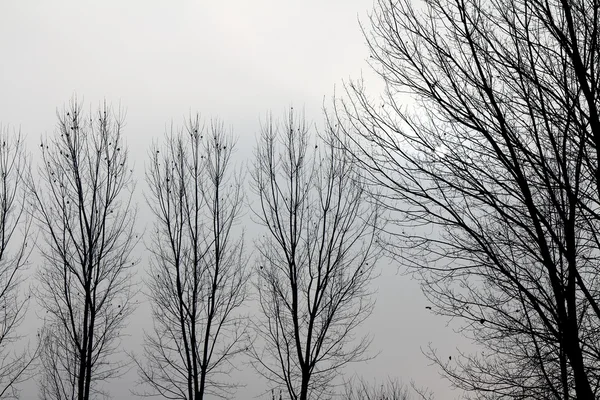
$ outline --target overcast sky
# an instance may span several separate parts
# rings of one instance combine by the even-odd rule
[[[218,1],[184,0],[106,0],[98,1],[0,0],[0,124],[19,128],[27,137],[34,160],[39,157],[36,144],[42,135],[52,133],[56,125],[56,110],[62,108],[75,93],[87,105],[96,106],[104,99],[116,106],[120,103],[127,111],[125,134],[136,169],[136,176],[141,182],[147,150],[153,139],[161,139],[167,124],[180,125],[186,114],[198,112],[206,118],[220,117],[239,139],[237,161],[250,160],[260,122],[268,111],[281,116],[287,106],[304,107],[308,120],[322,122],[321,107],[330,101],[336,88],[339,92],[344,81],[364,75],[373,95],[380,85],[369,72],[367,51],[358,21],[367,22],[367,12],[372,6],[371,0],[240,0]],[[396,274],[397,266],[386,261],[381,264],[382,275],[375,283],[378,292],[375,312],[362,329],[374,337],[371,354],[378,356],[367,364],[350,366],[347,376],[357,373],[368,379],[399,378],[432,388],[441,400],[455,398],[459,394],[449,390],[420,351],[430,343],[444,356],[454,354],[461,341],[446,325],[447,321],[431,314],[417,284],[407,277]],[[250,399],[260,394],[268,385],[243,364],[246,360],[240,359],[239,379],[248,386],[239,390],[237,399]],[[148,315],[143,306],[131,319],[127,350],[139,351],[141,327],[148,326]],[[134,370],[109,387],[115,399],[130,398],[129,389],[134,387],[136,375]],[[37,386],[32,381],[23,388],[23,399],[36,398]],[[32,310],[27,326],[35,326],[37,317]],[[138,192],[141,214],[146,208],[142,194]],[[252,226],[247,226],[248,238],[252,238]]]

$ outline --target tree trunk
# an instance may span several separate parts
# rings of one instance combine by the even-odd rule
[[[566,353],[571,365],[575,382],[575,391],[578,400],[595,400],[594,394],[590,385],[588,377],[586,373],[583,359],[576,328],[569,324],[565,330],[564,345]]]
[[[305,372],[303,372],[302,376],[301,387],[300,396],[300,400],[307,400],[308,398],[308,386],[310,377],[309,373]]]
[[[203,400],[203,399],[205,388],[206,372],[203,368],[201,371],[200,377],[199,390],[196,395],[196,399],[194,400]]]

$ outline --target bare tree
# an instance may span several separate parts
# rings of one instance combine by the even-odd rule
[[[483,347],[481,354],[463,353],[452,360],[429,353],[454,385],[469,392],[475,398],[595,399],[600,395],[600,293],[598,289],[600,172],[597,158],[600,150],[598,16],[600,5],[596,0],[545,2],[534,0],[426,0],[422,2],[379,0],[371,19],[371,32],[366,34],[373,67],[386,84],[385,94],[378,100],[369,99],[361,82],[350,83],[345,100],[337,102],[337,117],[329,121],[342,132],[337,141],[353,154],[374,187],[385,192],[380,202],[395,212],[397,226],[394,255],[420,277],[436,312],[462,322],[462,331]],[[415,98],[414,109],[401,104]]]
[[[255,242],[260,256],[257,289],[263,318],[255,324],[257,334],[264,342],[264,349],[253,348],[251,354],[255,368],[274,384],[284,385],[291,399],[316,399],[327,393],[333,380],[347,363],[364,359],[369,339],[355,337],[355,329],[371,314],[372,306],[369,284],[373,277],[374,264],[378,255],[376,240],[379,222],[377,209],[371,206],[359,175],[350,159],[336,149],[312,138],[307,123],[291,109],[282,128],[270,118],[263,129],[256,152],[253,183],[260,204],[254,213],[267,232]]]
[[[17,398],[18,392],[16,386],[30,376],[26,373],[34,360],[37,351],[31,353],[27,349],[22,352],[14,352],[13,348],[21,337],[17,331],[25,316],[30,295],[25,295],[20,291],[23,281],[22,273],[27,265],[33,242],[30,232],[31,219],[26,209],[24,177],[28,164],[23,138],[20,134],[11,134],[8,127],[0,125],[0,316],[0,399],[9,398]]]
[[[410,400],[410,389],[397,380],[389,379],[386,382],[379,385],[369,383],[363,379],[352,379],[344,384],[344,392],[341,397],[344,400]]]
[[[132,203],[133,184],[126,150],[122,135],[123,115],[114,114],[105,103],[96,113],[85,114],[74,98],[67,109],[58,114],[58,127],[55,134],[40,143],[43,164],[39,167],[40,183],[35,185],[31,180],[31,197],[36,209],[36,217],[47,244],[40,249],[45,261],[39,272],[39,300],[46,313],[41,359],[40,398],[45,399],[66,399],[89,400],[104,394],[98,384],[117,376],[124,362],[115,356],[119,354],[119,338],[126,319],[133,309],[132,269],[136,263],[131,254],[138,240],[134,230],[136,211]]]
[[[159,395],[172,399],[201,400],[208,394],[223,397],[230,395],[237,385],[227,380],[234,365],[231,358],[247,348],[247,324],[240,308],[246,299],[248,275],[244,253],[244,240],[242,231],[236,225],[241,214],[244,197],[241,177],[233,168],[232,160],[235,144],[233,137],[227,133],[222,123],[214,121],[205,129],[197,116],[187,123],[185,130],[167,135],[165,145],[152,147],[147,177],[150,189],[148,200],[156,219],[153,239],[150,249],[153,259],[148,285],[154,320],[154,333],[145,336],[145,364],[138,361],[141,381],[153,389],[145,395]]]

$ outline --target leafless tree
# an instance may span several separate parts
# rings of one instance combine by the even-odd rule
[[[462,322],[462,331],[484,348],[481,354],[463,353],[452,360],[430,353],[452,383],[477,398],[596,399],[600,394],[600,293],[598,289],[600,171],[598,161],[600,138],[599,98],[600,48],[598,40],[600,2],[588,0],[546,2],[534,0],[427,0],[417,3],[407,0],[377,0],[367,37],[373,67],[385,83],[386,91],[378,100],[369,99],[361,81],[349,84],[346,99],[337,101],[336,116],[329,121],[343,133],[337,142],[351,152],[378,191],[385,189],[380,201],[396,214],[395,256],[419,276],[436,312]],[[406,107],[411,98],[415,107]]]
[[[258,197],[255,215],[267,232],[255,242],[260,255],[257,288],[262,316],[255,326],[257,334],[264,342],[264,348],[253,347],[251,353],[255,369],[274,384],[284,385],[291,399],[317,399],[328,393],[332,381],[347,363],[364,359],[369,339],[355,337],[355,329],[370,315],[372,308],[370,283],[374,275],[374,264],[378,255],[377,237],[379,220],[377,209],[370,204],[360,176],[349,158],[335,148],[311,138],[311,128],[291,108],[285,122],[281,128],[270,117],[263,129],[256,151],[252,185]]]
[[[185,130],[167,135],[165,145],[153,145],[150,154],[151,162],[147,172],[147,179],[150,189],[148,200],[156,219],[154,233],[150,249],[153,259],[148,285],[154,320],[154,333],[146,335],[145,350],[146,363],[138,362],[141,381],[153,389],[145,395],[158,395],[172,399],[201,400],[208,394],[223,397],[230,395],[237,385],[227,380],[233,367],[232,358],[247,347],[247,324],[240,310],[246,298],[248,275],[245,258],[243,232],[237,225],[242,209],[244,195],[241,176],[233,169],[232,157],[236,142],[219,121],[213,121],[208,128],[204,127],[197,116],[187,123]]]
[[[31,219],[26,209],[24,175],[27,171],[28,159],[25,150],[23,138],[20,133],[12,134],[7,126],[0,126],[0,317],[0,399],[17,398],[18,394],[16,386],[28,377],[27,372],[35,357],[35,349],[31,355],[28,349],[20,352],[12,351],[21,337],[17,331],[25,316],[30,297],[21,292],[23,277],[22,273],[27,265],[33,242],[30,232]]]
[[[45,240],[45,246],[39,248],[45,260],[39,272],[39,300],[46,313],[41,360],[40,395],[42,399],[66,399],[89,400],[105,394],[99,384],[118,375],[124,364],[118,357],[121,331],[134,306],[133,298],[132,273],[136,262],[131,253],[138,240],[134,227],[136,210],[132,203],[133,185],[127,152],[122,135],[123,115],[114,113],[105,103],[94,113],[86,114],[74,98],[68,107],[58,114],[58,127],[54,135],[42,141],[38,184],[31,179],[31,198],[36,208],[35,215]]]
[[[341,398],[344,400],[409,400],[411,397],[409,387],[402,384],[399,380],[389,379],[386,382],[379,385],[369,383],[363,379],[352,379],[344,384],[344,392]]]

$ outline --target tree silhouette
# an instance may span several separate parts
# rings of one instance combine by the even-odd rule
[[[31,221],[27,208],[24,177],[29,166],[21,133],[11,134],[7,126],[0,126],[0,318],[0,398],[18,398],[17,384],[29,378],[29,370],[37,354],[37,349],[14,352],[14,347],[20,336],[16,331],[23,321],[31,296],[21,293],[23,281],[22,271],[26,268],[34,242],[30,231]]]
[[[45,261],[38,274],[40,305],[47,310],[41,352],[42,374],[40,381],[41,399],[67,399],[88,400],[103,395],[98,383],[117,376],[125,362],[115,357],[119,352],[119,338],[126,319],[133,311],[131,274],[136,263],[131,254],[138,238],[133,229],[136,213],[132,203],[133,184],[125,145],[122,136],[123,119],[105,104],[95,113],[85,114],[74,97],[67,109],[58,114],[58,128],[55,134],[41,142],[42,164],[39,169],[40,184],[30,181],[31,198],[36,211],[35,216],[46,242],[41,251]]]
[[[361,178],[350,159],[334,147],[318,141],[313,143],[307,123],[291,109],[282,128],[269,118],[257,145],[253,177],[253,185],[259,203],[255,211],[256,218],[266,229],[266,233],[255,242],[259,256],[257,288],[262,316],[254,326],[265,347],[251,349],[252,362],[258,372],[277,385],[284,385],[291,399],[317,398],[331,389],[329,385],[347,363],[364,359],[369,338],[355,338],[355,329],[371,314],[372,304],[369,284],[373,277],[373,268],[378,255],[376,240],[379,227],[378,210],[370,205]]]
[[[473,398],[524,398],[597,399],[600,379],[598,260],[600,174],[597,155],[600,150],[599,87],[598,3],[586,0],[578,1],[540,2],[536,0],[427,0],[419,4],[406,0],[395,1],[379,0],[371,17],[371,31],[366,33],[373,67],[387,86],[379,100],[370,100],[361,81],[348,84],[346,99],[339,99],[330,123],[339,127],[336,143],[346,148],[369,177],[370,183],[386,193],[378,199],[396,216],[396,240],[391,245],[398,260],[418,274],[436,312],[462,322],[462,332],[484,348],[482,354],[464,354],[452,360],[441,360],[433,350],[430,355],[454,385],[470,392]],[[403,105],[414,98],[414,108]]]
[[[150,249],[153,259],[148,285],[153,308],[154,332],[146,336],[145,345],[146,364],[138,361],[141,382],[149,384],[153,391],[144,394],[151,395],[158,394],[171,399],[201,400],[207,394],[228,397],[237,384],[224,380],[233,368],[232,358],[247,347],[247,323],[239,311],[246,298],[246,287],[249,276],[245,264],[243,235],[235,232],[244,197],[241,177],[233,171],[232,159],[235,143],[219,121],[212,121],[209,128],[202,127],[197,116],[189,121],[184,131],[169,134],[164,145],[154,145],[150,153],[151,163],[146,173],[151,193],[147,198],[156,218],[155,229]]]

